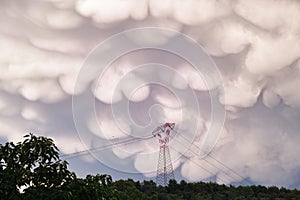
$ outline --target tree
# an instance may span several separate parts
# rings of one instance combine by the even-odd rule
[[[59,152],[52,139],[40,136],[31,134],[24,136],[25,140],[16,144],[12,142],[8,142],[4,145],[0,144],[0,199],[15,200],[21,199],[28,200],[36,199],[47,200],[79,200],[83,199],[90,200],[114,200],[118,199],[118,193],[114,187],[111,176],[105,174],[103,175],[87,175],[85,179],[77,178],[75,173],[69,171],[67,167],[68,163],[60,159]],[[20,191],[21,188],[26,188],[22,191]]]
[[[111,176],[107,175],[88,175],[84,178],[77,178],[75,174],[67,169],[68,163],[59,158],[59,152],[52,139],[44,137],[38,137],[30,134],[25,136],[24,141],[19,143],[8,142],[4,145],[0,144],[0,199],[13,200],[30,200],[34,199],[45,200],[116,200],[120,199],[129,200],[180,200],[184,199],[197,200],[213,199],[217,200],[222,199],[279,199],[300,199],[300,190],[290,190],[283,188],[279,189],[274,186],[270,187],[260,186],[232,186],[220,185],[211,182],[209,183],[200,182],[194,183],[187,183],[185,180],[178,183],[174,180],[170,181],[168,187],[158,186],[152,181],[135,182],[131,179],[113,182]],[[19,192],[21,187],[25,187],[24,192]]]
[[[85,179],[77,178],[74,179],[66,185],[65,184],[64,191],[69,191],[69,198],[73,200],[79,200],[83,199],[88,200],[105,200],[103,199],[115,200],[119,199],[118,196],[118,191],[114,188],[111,176],[105,174],[103,175],[96,174],[98,175],[92,176],[94,175],[87,175]]]
[[[67,168],[67,162],[60,159],[58,149],[50,138],[34,136],[32,133],[24,136],[25,140],[16,144],[12,142],[8,142],[4,145],[0,144],[0,195],[6,199],[18,199],[20,196],[20,188],[25,188],[24,192],[28,194],[40,194],[40,191],[52,190],[61,188],[68,181],[75,177],[75,174],[70,172]]]
[[[141,200],[148,199],[146,194],[141,191],[135,187],[138,185],[131,179],[127,179],[129,180],[119,180],[114,183],[114,185],[118,191],[119,193],[120,199],[125,200]],[[138,186],[139,188],[141,187],[139,186]]]

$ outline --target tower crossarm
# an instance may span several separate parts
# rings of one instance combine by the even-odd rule
[[[174,128],[175,127],[175,123],[166,123],[158,127],[152,132],[153,136],[158,138],[158,141],[160,145],[159,151],[159,155],[157,169],[157,174],[156,181],[157,185],[161,185],[165,186],[168,185],[169,181],[174,178],[173,168],[170,154],[168,145],[171,132]]]

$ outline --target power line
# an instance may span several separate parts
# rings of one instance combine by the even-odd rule
[[[215,158],[214,158],[210,153],[206,155],[211,158],[221,165],[227,169],[232,172],[243,180],[246,180],[249,184],[253,184],[246,179],[246,178],[242,176],[237,172],[225,164]],[[213,164],[208,161],[205,158],[202,160],[206,161],[206,162],[220,170],[228,176],[232,178],[234,180],[235,178],[230,175],[225,171]],[[178,133],[178,135],[187,141],[190,142],[187,138],[183,136],[184,135],[179,133],[175,130],[172,130],[177,133]],[[201,151],[203,152],[200,147],[192,143],[191,145],[193,145]],[[188,149],[192,152],[196,155],[198,154],[196,153],[190,149]]]
[[[234,180],[235,178],[231,176],[225,171],[212,163],[204,159],[201,159],[206,162],[210,165],[216,168],[222,172],[229,177]],[[207,170],[202,166],[200,167],[203,169],[204,169],[213,175],[215,175],[214,173]],[[188,150],[197,156],[197,153],[190,149]],[[179,153],[182,155],[186,158],[190,158],[189,157],[183,154],[183,153]],[[180,142],[176,139],[177,142],[183,146],[184,146],[184,144]],[[188,159],[192,161],[194,160]],[[198,162],[197,164],[199,165]],[[223,180],[224,182],[224,179]]]
[[[196,162],[187,156],[182,153],[178,151],[174,148],[171,148],[182,156],[189,160],[195,164],[199,167],[203,169],[205,171],[212,175],[215,175],[215,173],[214,173],[200,165],[200,164]],[[228,182],[223,179],[219,177],[219,179],[225,183]]]
[[[151,137],[143,138],[135,138],[123,141],[121,141],[114,143],[102,146],[100,146],[84,150],[68,154],[61,155],[62,158],[71,159],[80,156],[82,156],[91,152],[95,151],[99,151],[108,149],[114,147],[122,146],[123,145],[132,143],[137,142],[142,140],[146,140],[151,138],[154,136],[149,136]]]
[[[70,159],[87,154],[94,151],[99,151],[109,149],[113,147],[116,147],[124,145],[129,144],[148,139],[153,138],[153,136],[150,136],[146,138],[135,138],[110,144],[102,146],[92,148],[72,153],[68,154],[61,155],[62,158]],[[210,153],[206,155],[211,158],[225,168],[241,178],[251,184],[247,179],[225,164],[215,158],[214,158]],[[198,163],[191,159],[187,156],[180,152],[179,152],[173,148],[174,150],[186,158],[193,162],[198,166],[207,172],[213,175],[215,175],[215,174],[205,168]],[[211,165],[216,168],[220,170],[226,175],[234,180],[235,178],[230,175],[225,171],[219,167],[214,164],[210,162],[204,158],[203,160]],[[177,131],[173,130],[175,132],[181,137],[187,141],[190,142],[189,140]],[[193,145],[201,151],[203,152],[200,147],[192,143],[191,145]],[[188,150],[196,155],[197,155],[197,153],[190,149]],[[184,144],[180,142],[176,139],[178,143],[179,143],[184,146]],[[224,179],[219,178],[219,179],[225,182]],[[175,138],[176,137],[172,138],[175,139]]]
[[[206,162],[210,165],[216,168],[222,172],[228,177],[229,177],[229,182],[231,182],[231,181],[236,179],[236,178],[232,176],[226,171],[225,171],[219,167],[205,159],[202,160]],[[186,140],[186,141],[190,142],[189,140],[177,132],[176,130],[172,129],[172,131],[173,131]],[[185,144],[181,143],[183,142],[178,142],[180,141],[174,138],[176,137],[172,137],[173,140],[175,140],[181,145],[185,147]],[[213,175],[216,175],[202,166],[200,166],[203,169],[209,173]],[[188,150],[193,153],[197,156],[197,153],[195,152],[191,149]],[[182,153],[181,153],[176,150],[176,152],[180,153],[182,155],[187,158],[189,157],[187,156],[186,156]],[[224,181],[225,180],[219,177],[219,179],[223,181],[224,182],[227,182],[225,181]],[[196,145],[192,143],[194,145],[198,148],[198,146],[196,146]],[[198,167],[200,165],[197,163]],[[190,160],[193,162],[193,160],[189,159]],[[246,179],[244,178],[242,177],[242,179]],[[233,171],[232,169],[229,170]],[[218,162],[220,162],[219,160]]]

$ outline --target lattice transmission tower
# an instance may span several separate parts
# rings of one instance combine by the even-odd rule
[[[175,128],[175,123],[166,123],[158,127],[152,132],[153,136],[158,138],[158,141],[160,145],[159,151],[159,155],[157,169],[156,184],[158,185],[167,186],[170,180],[174,179],[174,176],[172,163],[168,145],[169,143],[171,131]]]

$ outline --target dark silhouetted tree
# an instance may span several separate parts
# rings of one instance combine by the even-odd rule
[[[20,194],[19,190],[24,187],[29,191],[51,190],[55,188],[59,188],[74,176],[67,168],[67,161],[62,161],[59,157],[59,152],[52,139],[44,137],[38,137],[31,134],[24,136],[25,140],[16,144],[12,142],[8,142],[4,145],[0,145],[0,190],[1,194],[5,196],[6,199],[16,199]]]

